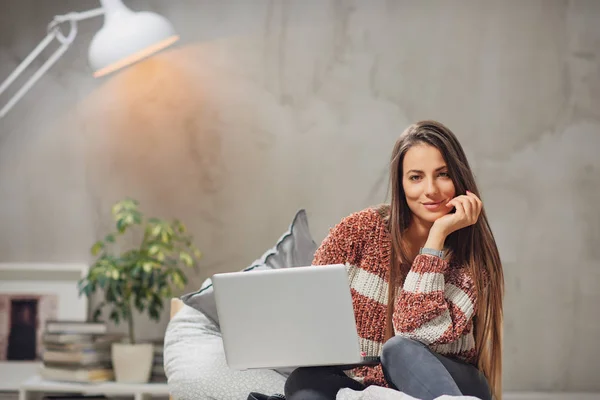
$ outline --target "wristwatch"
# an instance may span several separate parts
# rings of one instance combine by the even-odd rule
[[[436,256],[440,258],[443,258],[444,256],[444,251],[442,250],[438,250],[430,248],[420,248],[419,254],[423,254]]]

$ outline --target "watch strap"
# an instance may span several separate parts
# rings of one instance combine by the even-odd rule
[[[438,250],[430,248],[420,248],[419,254],[423,254],[436,256],[440,258],[443,258],[444,256],[444,251],[442,250]]]

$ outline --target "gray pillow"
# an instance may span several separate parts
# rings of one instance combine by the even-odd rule
[[[296,214],[288,230],[280,237],[275,246],[267,251],[258,259],[248,267],[243,270],[244,272],[265,269],[275,269],[304,266],[308,266],[312,263],[317,246],[310,233],[306,211],[302,208]],[[219,322],[211,279],[209,278],[204,281],[199,290],[182,296],[181,299],[185,304],[202,312],[219,327]]]

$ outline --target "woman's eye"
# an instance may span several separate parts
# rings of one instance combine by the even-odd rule
[[[443,177],[444,177],[448,178],[449,176],[450,175],[446,172],[441,172],[439,175]]]
[[[413,175],[408,178],[412,181],[414,181],[420,178],[420,176],[418,175]]]

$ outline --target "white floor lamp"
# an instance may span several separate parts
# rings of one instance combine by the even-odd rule
[[[48,28],[48,34],[38,45],[17,67],[0,86],[0,95],[4,92],[38,55],[51,43],[56,39],[61,45],[0,110],[0,119],[4,117],[9,111],[56,61],[63,55],[74,40],[77,34],[77,22],[104,15],[105,19],[103,27],[96,33],[90,45],[88,56],[90,65],[94,72],[94,77],[103,76],[141,60],[163,49],[176,42],[179,38],[169,21],[157,14],[150,12],[134,12],[125,6],[121,0],[99,0],[102,7],[84,12],[76,12],[55,16]],[[67,22],[70,26],[70,32],[65,36],[61,31],[59,26]]]

